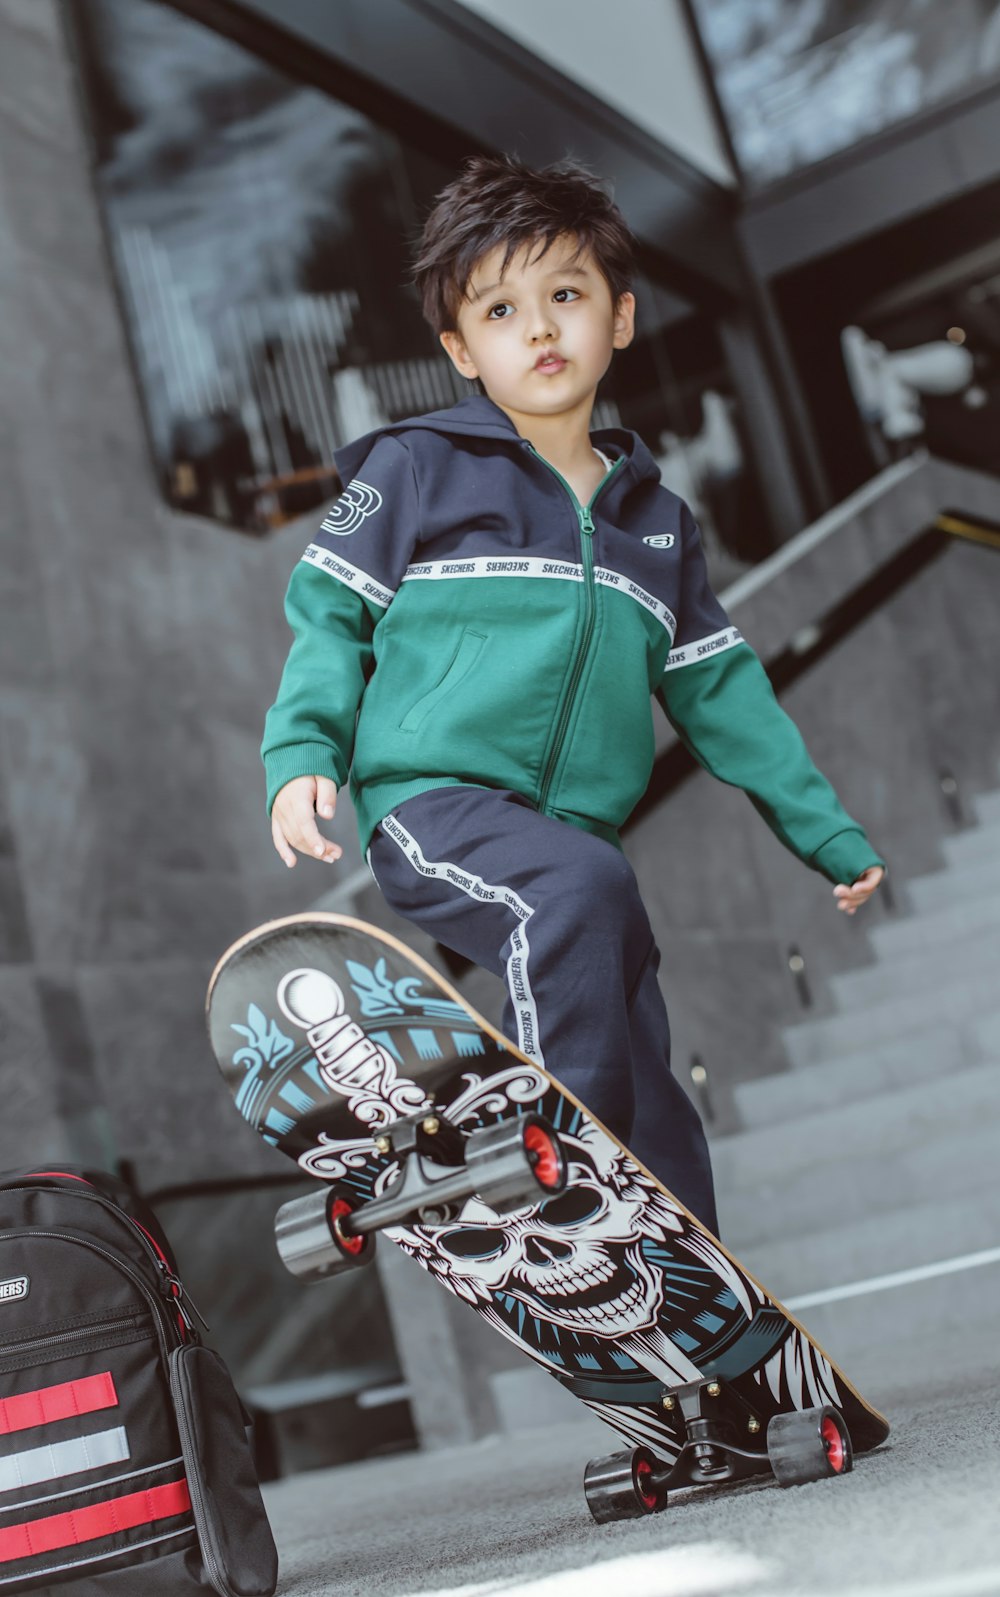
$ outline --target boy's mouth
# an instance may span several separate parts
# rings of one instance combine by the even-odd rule
[[[539,357],[535,364],[534,370],[546,373],[554,373],[560,371],[567,363],[563,358],[553,353],[548,353]]]

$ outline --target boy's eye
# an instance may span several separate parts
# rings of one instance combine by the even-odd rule
[[[508,300],[497,300],[496,305],[491,305],[486,314],[487,321],[506,321],[513,313],[514,308]],[[569,305],[576,299],[580,299],[580,293],[575,289],[555,289],[553,299],[560,305]]]

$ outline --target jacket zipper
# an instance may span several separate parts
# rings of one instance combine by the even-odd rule
[[[590,647],[596,616],[593,547],[594,526],[592,512],[595,502],[625,462],[626,456],[620,456],[598,485],[586,506],[581,505],[572,487],[557,469],[528,441],[532,453],[557,477],[569,496],[577,515],[584,577],[584,625],[581,640],[559,710],[554,738],[544,769],[539,794],[538,809],[544,813],[554,773],[562,751],[577,689]]]

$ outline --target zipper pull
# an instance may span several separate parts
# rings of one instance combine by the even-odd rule
[[[591,513],[588,507],[581,507],[580,512],[580,520],[581,532],[592,537],[594,533],[594,525]]]
[[[186,1291],[178,1277],[173,1274],[165,1262],[160,1261],[161,1276],[161,1286],[164,1296],[170,1300],[180,1316],[186,1328],[193,1335],[196,1327],[189,1311],[189,1306],[207,1334],[211,1334],[210,1328],[191,1296]]]

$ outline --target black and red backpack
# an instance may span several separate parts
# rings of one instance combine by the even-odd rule
[[[272,1597],[277,1581],[277,1557],[258,1484],[246,1428],[247,1418],[221,1357],[202,1343],[168,1243],[152,1214],[115,1177],[71,1167],[0,1173],[0,1594],[30,1590],[66,1597],[184,1597],[217,1592],[222,1597]]]

